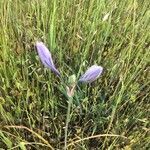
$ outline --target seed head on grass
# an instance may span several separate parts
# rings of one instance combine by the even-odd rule
[[[80,82],[90,83],[96,80],[101,74],[103,70],[104,69],[100,66],[94,65],[89,68],[87,70],[80,78],[79,81]]]
[[[45,46],[43,42],[36,42],[36,46],[39,57],[44,66],[52,70],[56,75],[60,76],[60,73],[56,68],[53,62],[51,54],[47,47]]]

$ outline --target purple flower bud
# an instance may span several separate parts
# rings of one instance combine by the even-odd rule
[[[81,82],[90,83],[97,79],[101,74],[103,70],[104,69],[100,66],[94,65],[89,68],[88,69],[80,78],[79,81]]]
[[[43,42],[36,42],[36,45],[37,51],[41,61],[44,65],[46,67],[52,70],[55,74],[60,76],[60,74],[58,70],[56,68],[53,62],[51,54],[47,47],[45,46]]]

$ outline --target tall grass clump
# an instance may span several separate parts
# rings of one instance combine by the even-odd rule
[[[149,8],[150,4],[150,0],[113,0],[115,1],[107,0],[42,0],[1,0],[0,3],[0,149],[19,149],[23,150],[30,149],[69,149],[103,149],[101,150],[110,149],[138,149],[145,150],[149,148],[149,130],[150,86],[149,62],[150,56],[150,43],[149,39],[150,23],[150,12]],[[96,65],[104,67],[100,78],[91,83],[86,83],[79,82],[75,87],[70,84],[71,77],[76,76],[76,81],[83,79],[81,76],[91,66]],[[38,56],[37,50],[35,45],[37,41],[42,41],[48,48],[52,55],[55,67],[49,69],[43,66]],[[73,95],[69,98],[68,92],[72,92],[73,88]],[[59,70],[61,77],[55,74]]]

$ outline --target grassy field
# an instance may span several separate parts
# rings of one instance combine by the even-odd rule
[[[60,72],[66,83],[70,75],[74,74],[78,77],[85,72],[87,68],[95,64],[101,65],[104,69],[100,78],[91,84],[79,84],[74,96],[70,116],[70,120],[68,130],[67,146],[68,150],[76,149],[77,150],[123,150],[121,149],[129,150],[133,149],[143,150],[147,150],[150,143],[150,129],[148,117],[150,116],[150,78],[148,61],[150,60],[150,0],[47,0],[0,0],[0,150],[10,149],[16,149],[27,150],[34,149],[39,150],[60,149],[64,149],[65,129],[68,101],[64,88],[59,78],[48,69],[41,64],[35,46],[37,40],[43,41],[50,50],[57,68]]]

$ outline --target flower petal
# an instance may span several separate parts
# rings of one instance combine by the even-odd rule
[[[36,42],[36,46],[38,54],[42,63],[43,63],[45,67],[47,67],[53,71],[54,73],[60,76],[60,74],[58,70],[56,68],[53,62],[51,54],[47,47],[45,46],[43,42]]]
[[[86,74],[84,74],[80,77],[79,81],[82,82],[90,83],[96,80],[101,74],[103,70],[104,69],[100,66],[94,65],[90,67],[85,73]]]

